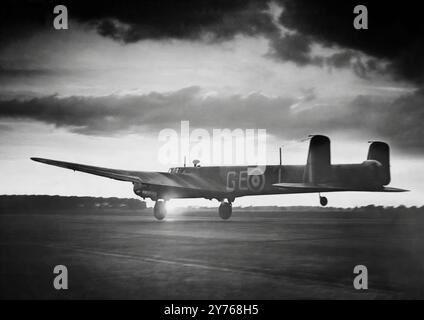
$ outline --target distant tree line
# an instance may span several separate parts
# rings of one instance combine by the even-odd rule
[[[71,196],[67,197],[63,196],[35,195],[2,195],[0,198],[0,213],[14,212],[17,211],[62,210],[79,210],[112,208],[117,209],[141,210],[146,209],[146,204],[143,200],[128,198],[119,198],[113,197],[109,198],[95,197],[81,197]]]
[[[0,213],[17,212],[45,211],[64,210],[73,210],[112,209],[142,210],[147,208],[146,202],[138,199],[130,198],[121,198],[113,197],[109,198],[97,197],[55,196],[43,195],[0,195]],[[235,211],[270,212],[325,212],[386,214],[395,213],[419,213],[424,214],[424,206],[418,207],[415,206],[409,207],[402,205],[394,207],[368,205],[368,206],[344,208],[334,207],[298,206],[262,206],[234,207]],[[216,210],[216,208],[204,207],[188,207],[182,210],[186,211],[199,210]]]
[[[238,207],[234,207],[235,210],[244,211],[267,211],[272,212],[276,211],[289,212],[309,212],[313,211],[320,212],[331,212],[372,213],[424,213],[424,206],[419,207],[415,206],[407,207],[403,205],[395,206],[384,206],[366,205],[368,206],[340,208],[342,207],[332,207],[310,206],[258,206]]]

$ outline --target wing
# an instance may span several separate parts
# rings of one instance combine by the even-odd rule
[[[324,192],[347,191],[366,191],[389,192],[401,192],[410,191],[404,189],[389,187],[384,187],[376,189],[374,188],[363,188],[357,187],[345,186],[326,184],[321,184],[299,183],[277,183],[272,185],[278,188],[285,189],[291,192],[300,192],[298,193],[307,192]]]
[[[133,183],[141,182],[139,177],[127,171],[111,169],[99,167],[85,165],[74,163],[53,160],[40,158],[31,158],[31,160],[55,166],[92,174],[109,178],[122,181],[135,182]]]
[[[164,172],[129,171],[92,166],[75,163],[39,158],[31,158],[31,160],[55,166],[96,175],[121,181],[125,181],[135,183],[139,183],[156,187],[176,189],[183,189],[187,191],[192,191],[208,193],[215,193],[222,194],[227,193],[225,189],[214,181],[199,177],[194,175],[184,174],[172,174]]]

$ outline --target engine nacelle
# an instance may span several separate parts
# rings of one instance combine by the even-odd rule
[[[149,198],[153,200],[154,201],[156,201],[158,197],[157,192],[150,190],[148,190],[148,186],[147,185],[139,184],[134,184],[133,190],[135,194],[143,198]]]

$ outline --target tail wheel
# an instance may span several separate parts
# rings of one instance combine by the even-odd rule
[[[220,206],[219,207],[219,215],[222,219],[226,220],[230,218],[232,214],[232,204],[228,202],[222,202]]]
[[[322,196],[320,196],[320,202],[321,206],[326,206],[328,203],[328,199],[326,197]]]
[[[163,220],[166,216],[166,202],[164,201],[156,201],[154,208],[154,215],[157,220]]]

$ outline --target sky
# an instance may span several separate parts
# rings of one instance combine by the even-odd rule
[[[424,84],[424,26],[413,4],[379,7],[376,1],[361,1],[368,9],[369,29],[355,31],[353,24],[355,2],[286,0],[264,1],[249,0],[239,1],[92,1],[88,4],[81,1],[60,1],[68,8],[69,27],[66,31],[53,29],[54,1],[6,1],[0,14],[0,177],[0,194],[45,194],[135,197],[129,184],[31,162],[30,157],[42,157],[113,168],[146,171],[166,171],[168,167],[182,165],[182,158],[167,164],[159,156],[163,142],[158,138],[163,129],[180,130],[181,121],[189,121],[191,130],[203,129],[212,134],[214,129],[265,129],[267,134],[265,160],[269,164],[278,164],[278,148],[283,145],[283,162],[287,164],[305,164],[309,134],[324,134],[331,137],[332,163],[357,163],[365,161],[369,140],[387,141],[391,147],[392,185],[412,191],[398,194],[334,193],[328,195],[330,206],[392,205],[423,206],[424,154],[423,126]],[[317,205],[318,198],[315,194],[248,197],[237,199],[235,205]],[[177,205],[217,205],[209,200],[174,200]],[[207,159],[200,159],[203,165],[216,164]]]

